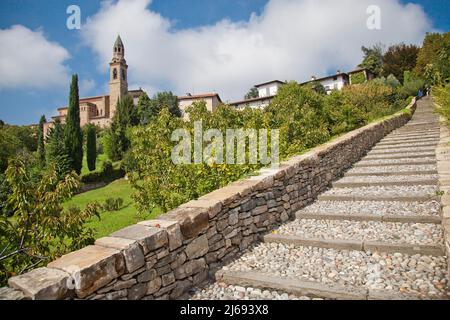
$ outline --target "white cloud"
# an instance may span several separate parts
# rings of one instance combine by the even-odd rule
[[[66,49],[56,43],[47,40],[41,30],[33,31],[21,25],[15,25],[7,29],[0,29],[0,89],[7,88],[34,88],[39,89],[65,85],[68,80],[68,72],[64,63],[70,56]]]
[[[180,94],[190,91],[201,92],[218,91],[225,100],[241,98],[252,85],[274,79],[305,81],[313,74],[320,76],[325,75],[330,70],[354,68],[361,60],[361,47],[381,42],[387,45],[400,42],[420,44],[425,32],[431,30],[431,25],[421,7],[411,4],[404,5],[398,0],[270,0],[260,15],[253,14],[248,21],[236,23],[226,20],[199,28],[173,30],[171,21],[152,11],[149,0],[119,0],[118,2],[104,1],[99,12],[88,19],[82,30],[84,41],[98,54],[102,68],[110,61],[112,52],[112,45],[119,32],[123,40],[126,51],[126,58],[129,65],[129,78],[143,87],[168,88]],[[369,5],[378,5],[381,10],[381,30],[369,30],[366,25],[367,15],[366,10]]]

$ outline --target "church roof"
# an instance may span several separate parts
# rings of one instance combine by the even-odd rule
[[[120,37],[120,35],[118,35],[116,40],[114,46],[122,46],[122,47],[124,46],[122,41]]]

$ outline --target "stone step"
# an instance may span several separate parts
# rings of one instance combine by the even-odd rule
[[[365,168],[376,167],[393,166],[416,165],[436,165],[436,157],[428,157],[430,158],[414,159],[382,159],[366,160],[362,160],[358,162],[353,165],[354,168]]]
[[[429,201],[423,202],[413,201],[409,203],[405,202],[394,201],[390,202],[386,201],[355,201],[351,202],[343,201],[317,201],[296,212],[296,218],[302,218],[326,216],[330,216],[330,220],[342,217],[350,217],[346,220],[366,220],[361,218],[349,218],[352,216],[358,216],[363,217],[367,220],[398,222],[415,222],[434,223],[441,220],[441,205],[439,201]]]
[[[435,141],[435,139],[439,140],[439,135],[421,135],[393,136],[389,135],[379,141],[382,142],[387,142],[406,141],[415,141],[419,140],[428,141]]]
[[[302,212],[300,211],[296,213],[296,219],[307,219],[330,220],[340,220],[363,221],[375,221],[409,223],[424,223],[441,224],[443,219],[439,216],[413,215],[397,215],[387,214],[383,215],[369,214],[350,214],[328,213],[324,213],[320,212],[314,213]]]
[[[404,148],[421,147],[435,147],[437,146],[439,142],[438,140],[428,141],[415,141],[411,140],[409,141],[395,141],[391,142],[387,141],[381,141],[371,150],[382,149]]]
[[[418,134],[414,133],[410,134],[392,133],[384,137],[382,140],[392,140],[413,139],[431,139],[436,138],[434,139],[439,139],[439,132],[435,133],[426,133]]]
[[[284,278],[272,276],[266,273],[251,271],[222,271],[215,274],[216,281],[222,282],[231,285],[256,288],[264,290],[275,290],[290,293],[299,296],[307,296],[337,300],[368,300],[368,291],[364,289],[352,287],[347,287],[336,284],[334,285],[328,285],[317,282],[301,280],[294,278]]]
[[[369,155],[369,154],[363,158],[363,162],[365,160],[376,160],[395,159],[413,159],[430,158],[435,157],[435,152],[422,152],[412,153],[402,152],[404,153],[392,152],[394,153],[383,154]]]
[[[326,249],[345,250],[351,250],[369,252],[399,253],[411,255],[417,254],[431,256],[445,256],[445,247],[442,245],[433,244],[427,245],[404,243],[394,243],[375,241],[365,241],[359,240],[308,238],[292,235],[276,234],[264,235],[264,241],[267,243],[280,243],[290,245],[322,248]]]
[[[398,201],[411,202],[435,200],[437,197],[438,187],[433,185],[425,185],[423,186],[373,186],[365,187],[343,188],[334,188],[327,191],[318,196],[318,200],[323,201]]]
[[[393,176],[397,175],[401,176],[414,175],[428,175],[437,174],[437,165],[388,165],[386,166],[358,167],[354,167],[345,173],[344,177],[367,176]]]
[[[423,185],[436,185],[438,181],[437,175],[432,176],[430,175],[398,175],[384,176],[370,175],[368,176],[348,176],[341,179],[337,181],[332,183],[333,188],[361,187],[380,186],[400,186]]]
[[[296,278],[285,278],[275,277],[266,273],[254,271],[224,271],[216,274],[216,280],[229,285],[239,286],[239,288],[246,287],[258,288],[262,290],[273,290],[290,293],[296,296],[311,297],[333,300],[418,300],[422,299],[439,300],[447,298],[440,296],[426,296],[418,294],[384,290],[368,289],[363,286],[359,287],[353,286],[345,286],[338,284],[328,284],[312,281],[300,280]]]
[[[223,268],[216,273],[216,280],[223,283],[267,289],[274,289],[299,295],[316,296],[331,299],[390,299],[408,296],[416,299],[447,298],[446,286],[447,282],[446,265],[446,260],[445,256],[411,255],[399,253],[389,253],[374,251],[340,250],[271,242],[272,243],[261,243],[252,248],[239,258]]]
[[[413,147],[415,146],[407,147],[400,145],[396,146],[398,147],[374,147],[372,150],[367,153],[368,155],[389,154],[394,154],[415,153],[431,153],[435,152],[436,147],[434,146],[421,146]]]

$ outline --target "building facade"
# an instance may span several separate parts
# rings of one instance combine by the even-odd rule
[[[184,96],[178,96],[178,105],[182,113],[183,118],[186,120],[188,119],[188,115],[185,110],[190,106],[197,101],[203,101],[206,103],[206,107],[208,111],[213,112],[222,102],[221,98],[220,98],[219,94],[215,93],[210,93],[194,95],[188,93]]]
[[[93,124],[103,128],[110,125],[116,110],[117,102],[126,95],[130,95],[133,99],[135,105],[139,97],[145,93],[142,89],[134,90],[128,90],[128,66],[125,59],[125,48],[119,35],[113,45],[113,56],[109,66],[109,95],[80,98],[79,102],[80,110],[80,127],[89,124]],[[68,107],[66,106],[57,109],[58,115],[53,117],[51,122],[44,124],[44,135],[47,136],[49,129],[54,126],[54,122],[58,119],[61,123],[65,123]]]

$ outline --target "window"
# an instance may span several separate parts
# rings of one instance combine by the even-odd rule
[[[336,76],[332,78],[334,79],[332,80],[336,81],[337,80],[337,76]]]
[[[122,70],[122,79],[125,80],[126,80],[126,75],[125,70]]]
[[[117,70],[115,67],[113,70],[113,78],[114,80],[117,79]]]

